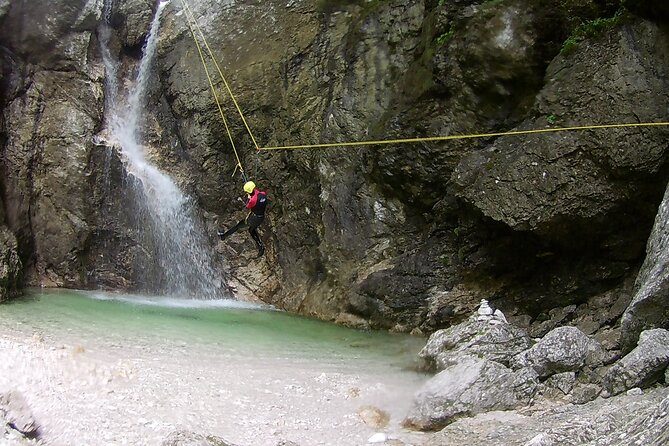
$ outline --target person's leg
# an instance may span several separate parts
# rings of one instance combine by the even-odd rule
[[[221,240],[225,240],[228,237],[233,234],[240,229],[246,226],[246,222],[245,220],[241,220],[233,227],[224,232],[222,232],[219,228],[218,233],[218,234],[221,239]]]
[[[247,218],[247,222],[249,226],[249,232],[257,247],[259,252],[258,257],[262,256],[264,254],[265,248],[263,243],[257,231],[258,226],[261,224],[264,218],[252,214]]]
[[[255,242],[258,249],[258,257],[260,257],[264,254],[265,248],[263,243],[257,231],[257,227],[255,227],[248,230],[252,238]]]

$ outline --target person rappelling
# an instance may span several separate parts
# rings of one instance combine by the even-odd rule
[[[265,191],[258,189],[253,181],[247,181],[242,188],[247,195],[247,199],[244,207],[250,210],[246,218],[240,221],[233,227],[224,232],[220,228],[217,233],[222,241],[237,231],[237,230],[248,227],[249,232],[258,249],[258,258],[264,254],[265,248],[263,243],[256,229],[261,225],[265,218],[265,213],[269,200]]]

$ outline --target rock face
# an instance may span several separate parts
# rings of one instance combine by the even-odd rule
[[[18,246],[15,236],[4,224],[5,220],[4,206],[0,198],[0,302],[7,300],[19,294],[22,284],[22,274],[23,270],[21,261],[17,252]]]
[[[274,205],[261,232],[268,246],[266,259],[250,261],[251,242],[243,233],[215,246],[239,294],[252,294],[287,310],[379,328],[433,331],[463,320],[483,297],[509,315],[533,318],[553,307],[581,306],[604,293],[616,293],[636,273],[667,179],[666,128],[598,130],[359,147],[256,152],[255,147],[464,134],[547,127],[666,119],[669,57],[669,38],[660,7],[644,1],[622,20],[584,38],[573,52],[561,54],[561,44],[579,23],[615,14],[610,2],[456,1],[315,2],[306,0],[225,3],[199,0],[188,2],[251,130],[249,134],[214,67],[210,72],[245,172],[269,193]],[[87,288],[135,289],[144,287],[155,266],[155,247],[143,240],[137,226],[146,225],[127,184],[133,181],[115,152],[95,144],[104,123],[104,72],[98,39],[103,1],[27,2],[0,2],[0,109],[0,185],[8,229],[13,233],[27,284]],[[154,162],[193,197],[210,232],[240,220],[241,176],[232,177],[237,162],[179,2],[172,2],[165,10],[142,135]],[[114,1],[110,49],[120,60],[121,75],[135,69],[154,4],[140,0]]]
[[[624,349],[628,351],[635,346],[639,335],[642,330],[659,327],[669,328],[669,189],[668,187],[656,218],[655,223],[647,247],[645,260],[636,281],[636,292],[631,303],[623,315],[622,324],[621,342]]]
[[[20,259],[17,252],[17,243],[13,234],[5,227],[0,226],[0,302],[7,300],[20,294],[22,267]]]

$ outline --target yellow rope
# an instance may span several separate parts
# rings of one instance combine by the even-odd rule
[[[668,126],[669,122],[647,122],[645,123],[629,123],[579,126],[524,130],[474,134],[454,135],[430,137],[410,138],[386,140],[377,140],[350,142],[301,145],[294,145],[267,147],[262,147],[258,150],[268,151],[273,150],[288,150],[320,148],[345,147],[375,145],[399,144],[450,140],[480,138],[530,134],[593,129],[601,129],[634,127]]]
[[[228,124],[223,112],[218,96],[208,69],[206,63],[203,52],[194,32],[191,23],[191,19],[195,23],[193,17],[189,17],[186,13],[186,18],[189,29],[193,38],[201,60],[212,92],[220,115],[222,119],[231,144],[235,156],[237,161],[237,164],[233,173],[233,177],[238,168],[244,177],[245,176],[243,167],[239,156]],[[181,0],[185,8],[188,9],[187,5],[184,0]]]
[[[193,14],[189,7],[185,2],[185,0],[181,0],[184,7],[193,18],[193,22],[200,35],[205,46],[227,90],[229,95],[233,102],[257,151],[259,147],[236,99],[215,57],[214,56],[212,51],[208,44],[206,39]]]

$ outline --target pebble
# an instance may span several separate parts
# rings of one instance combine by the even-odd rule
[[[385,443],[388,439],[387,435],[384,433],[376,433],[370,437],[367,441],[367,442],[371,444],[380,443]]]

